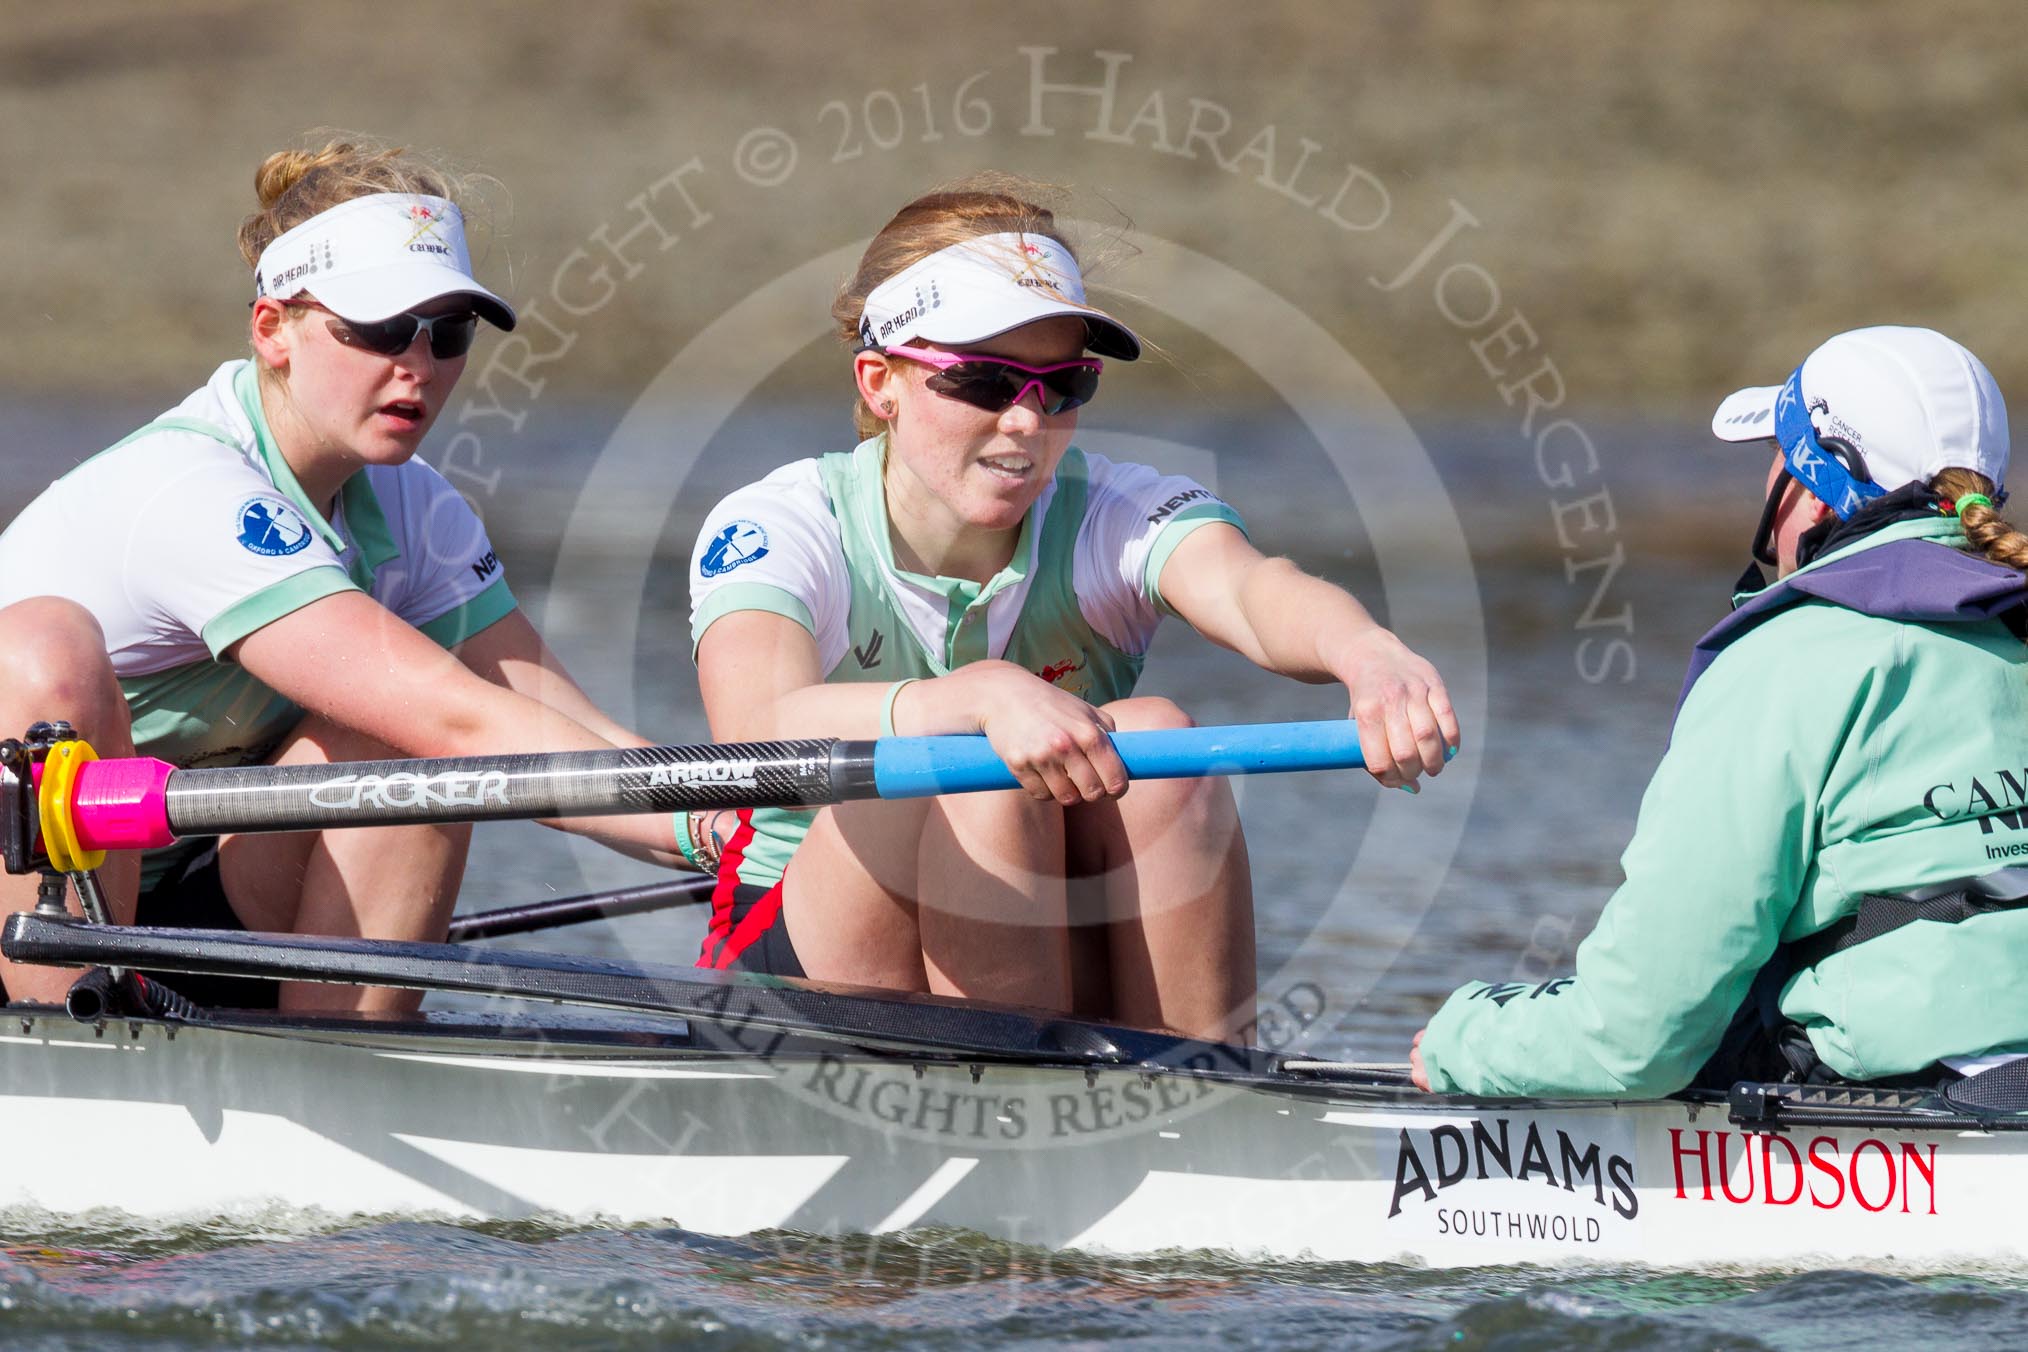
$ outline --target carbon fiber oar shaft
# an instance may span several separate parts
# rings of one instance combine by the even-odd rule
[[[874,795],[872,742],[808,741],[657,747],[504,756],[271,767],[257,766],[176,772],[165,787],[168,825],[176,836],[295,830],[417,822],[473,821],[677,811],[716,806],[814,806]]]
[[[79,772],[72,815],[81,843],[91,849],[156,848],[178,838],[232,833],[681,811],[704,807],[813,806],[875,795],[872,741],[813,740],[617,749],[496,756],[180,770],[146,759],[94,762]]]
[[[672,812],[711,807],[812,807],[865,798],[903,798],[1015,788],[1016,778],[981,735],[847,741],[822,739],[537,753],[499,756],[181,770],[147,758],[89,762],[78,768],[66,794],[71,828],[85,850],[155,848],[188,836],[410,824]],[[1140,779],[1341,768],[1364,764],[1354,727],[1336,721],[1124,732],[1111,737],[1131,777]]]

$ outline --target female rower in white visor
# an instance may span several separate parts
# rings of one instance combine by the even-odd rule
[[[250,358],[228,362],[182,404],[49,486],[0,537],[0,731],[17,736],[35,719],[66,719],[104,756],[152,755],[181,766],[492,753],[641,744],[584,697],[517,608],[482,525],[457,492],[415,455],[459,379],[479,320],[512,329],[513,309],[473,278],[452,180],[404,152],[334,141],[319,150],[276,153],[256,173],[259,208],[240,226],[239,247],[253,273]],[[240,836],[109,858],[102,875],[116,919],[381,938],[440,941],[459,888],[470,828],[404,826],[322,833]],[[571,826],[643,857],[674,860],[666,816],[572,822]],[[413,992],[296,984],[280,990],[283,1007],[413,1008]],[[9,996],[60,1000],[72,973],[0,962]],[[33,905],[35,878],[2,877],[0,911]],[[205,982],[179,977],[173,984],[201,999]]]
[[[1230,789],[1218,780],[1128,782],[1106,731],[1186,726],[1189,718],[1167,699],[1129,698],[1158,622],[1169,613],[1268,670],[1310,682],[1343,681],[1375,777],[1393,787],[1439,772],[1460,734],[1441,679],[1341,589],[1254,549],[1233,510],[1196,483],[1073,448],[1079,407],[1094,397],[1103,360],[1134,361],[1142,344],[1127,327],[1087,302],[1071,245],[1020,184],[997,179],[958,185],[909,203],[878,233],[832,311],[852,355],[858,448],[794,463],[729,496],[706,519],[692,564],[692,629],[706,710],[719,739],[985,733],[1026,791],[698,817],[690,845],[720,876],[700,965],[960,995],[1062,1010],[1222,1039],[1242,1034],[1253,1018],[1254,946],[1247,856]]]

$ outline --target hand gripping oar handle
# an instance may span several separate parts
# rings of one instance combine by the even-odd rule
[[[78,769],[69,796],[73,837],[86,850],[156,848],[188,836],[387,825],[666,812],[712,807],[809,807],[874,797],[891,799],[1014,788],[1017,780],[979,735],[868,740],[815,740],[673,746],[480,757],[178,770],[149,759],[91,761]],[[1118,733],[1112,737],[1131,778],[1165,778],[1357,767],[1363,764],[1353,724],[1333,721]]]

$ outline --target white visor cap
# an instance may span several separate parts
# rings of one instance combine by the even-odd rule
[[[279,236],[263,251],[255,272],[256,295],[287,299],[307,290],[339,317],[364,323],[381,321],[447,295],[468,296],[476,312],[502,330],[513,330],[517,319],[511,306],[474,279],[460,209],[445,198],[425,195],[384,193],[354,198],[315,216]]]
[[[1059,242],[1042,235],[1008,232],[982,236],[937,251],[875,286],[863,308],[859,329],[861,347],[881,348],[905,344],[910,338],[957,346],[982,341],[1039,320],[1068,315],[1085,321],[1088,333],[1086,348],[1102,356],[1131,362],[1140,356],[1142,342],[1127,326],[1087,302],[1084,284],[1075,261]]]
[[[1801,366],[1801,392],[1819,439],[1840,438],[1858,450],[1873,481],[1888,492],[1912,482],[1926,483],[1942,469],[1957,467],[1975,471],[2004,487],[2010,442],[2005,402],[1991,373],[1974,354],[1950,338],[1927,328],[1880,326],[1840,333],[1820,345]],[[1775,437],[1774,407],[1782,385],[1741,389],[1722,402],[1711,421],[1714,435],[1725,441],[1744,442]]]

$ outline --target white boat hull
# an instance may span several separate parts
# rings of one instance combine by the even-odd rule
[[[1131,1253],[1198,1248],[1277,1257],[1458,1266],[1578,1260],[1676,1265],[2021,1266],[2028,1257],[2019,1212],[2028,1192],[2028,1133],[1799,1127],[1783,1133],[1741,1131],[1719,1107],[1684,1104],[1506,1106],[1277,1092],[1171,1075],[1011,1066],[922,1065],[814,1053],[730,1060],[684,1053],[525,1043],[512,1051],[470,1040],[352,1035],[319,1038],[115,1023],[103,1031],[43,1016],[0,1036],[0,1143],[15,1166],[0,1183],[0,1203],[70,1213],[105,1207],[145,1215],[211,1215],[279,1203],[342,1214],[552,1215],[672,1224],[720,1236],[778,1229],[829,1234],[952,1225],[1027,1244]]]

